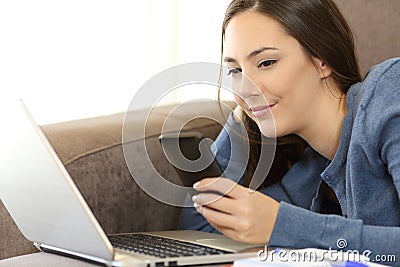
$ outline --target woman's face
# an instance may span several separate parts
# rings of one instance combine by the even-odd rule
[[[228,73],[232,76],[235,99],[247,114],[251,118],[258,124],[261,131],[265,136],[272,137],[299,133],[305,128],[310,127],[310,123],[318,110],[319,100],[321,96],[321,90],[322,82],[321,73],[312,62],[310,58],[306,56],[297,40],[287,34],[279,23],[267,16],[259,13],[249,11],[240,13],[233,17],[226,28],[224,43],[224,59],[229,69]],[[319,65],[318,59],[314,61]]]

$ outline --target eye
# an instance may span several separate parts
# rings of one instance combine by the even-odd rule
[[[276,60],[263,60],[265,61],[261,61],[258,65],[259,68],[266,68],[270,67],[276,63],[278,61]]]
[[[227,73],[228,77],[230,75],[234,76],[239,74],[243,71],[239,68],[230,68]]]

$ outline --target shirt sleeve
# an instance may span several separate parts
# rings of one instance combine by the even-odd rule
[[[381,158],[384,163],[387,167],[388,171],[391,176],[393,180],[394,185],[400,198],[400,105],[398,104],[392,107],[390,111],[385,113],[392,113],[390,117],[385,124],[381,137],[381,142],[380,146],[381,154]]]
[[[398,240],[400,240],[400,227],[389,227],[364,225],[362,220],[350,219],[335,215],[325,215],[313,212],[281,201],[278,215],[272,235],[269,242],[270,246],[301,248],[306,248],[310,247],[337,250],[357,250],[360,254],[368,257],[374,261],[379,261],[378,257],[382,257],[394,259],[400,259],[400,252]],[[388,262],[388,264],[393,264],[393,262]]]

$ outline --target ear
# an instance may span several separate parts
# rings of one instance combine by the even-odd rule
[[[326,63],[319,59],[314,58],[314,62],[317,69],[320,74],[320,78],[322,79],[326,79],[327,78],[332,74],[332,70],[330,66],[329,67]]]

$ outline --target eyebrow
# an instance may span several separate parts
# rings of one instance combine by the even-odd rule
[[[255,50],[248,55],[247,58],[250,58],[255,56],[267,50],[278,50],[278,48],[274,47],[264,47],[260,48],[256,50]],[[228,63],[229,62],[237,62],[234,58],[226,57],[225,57],[223,61]]]

